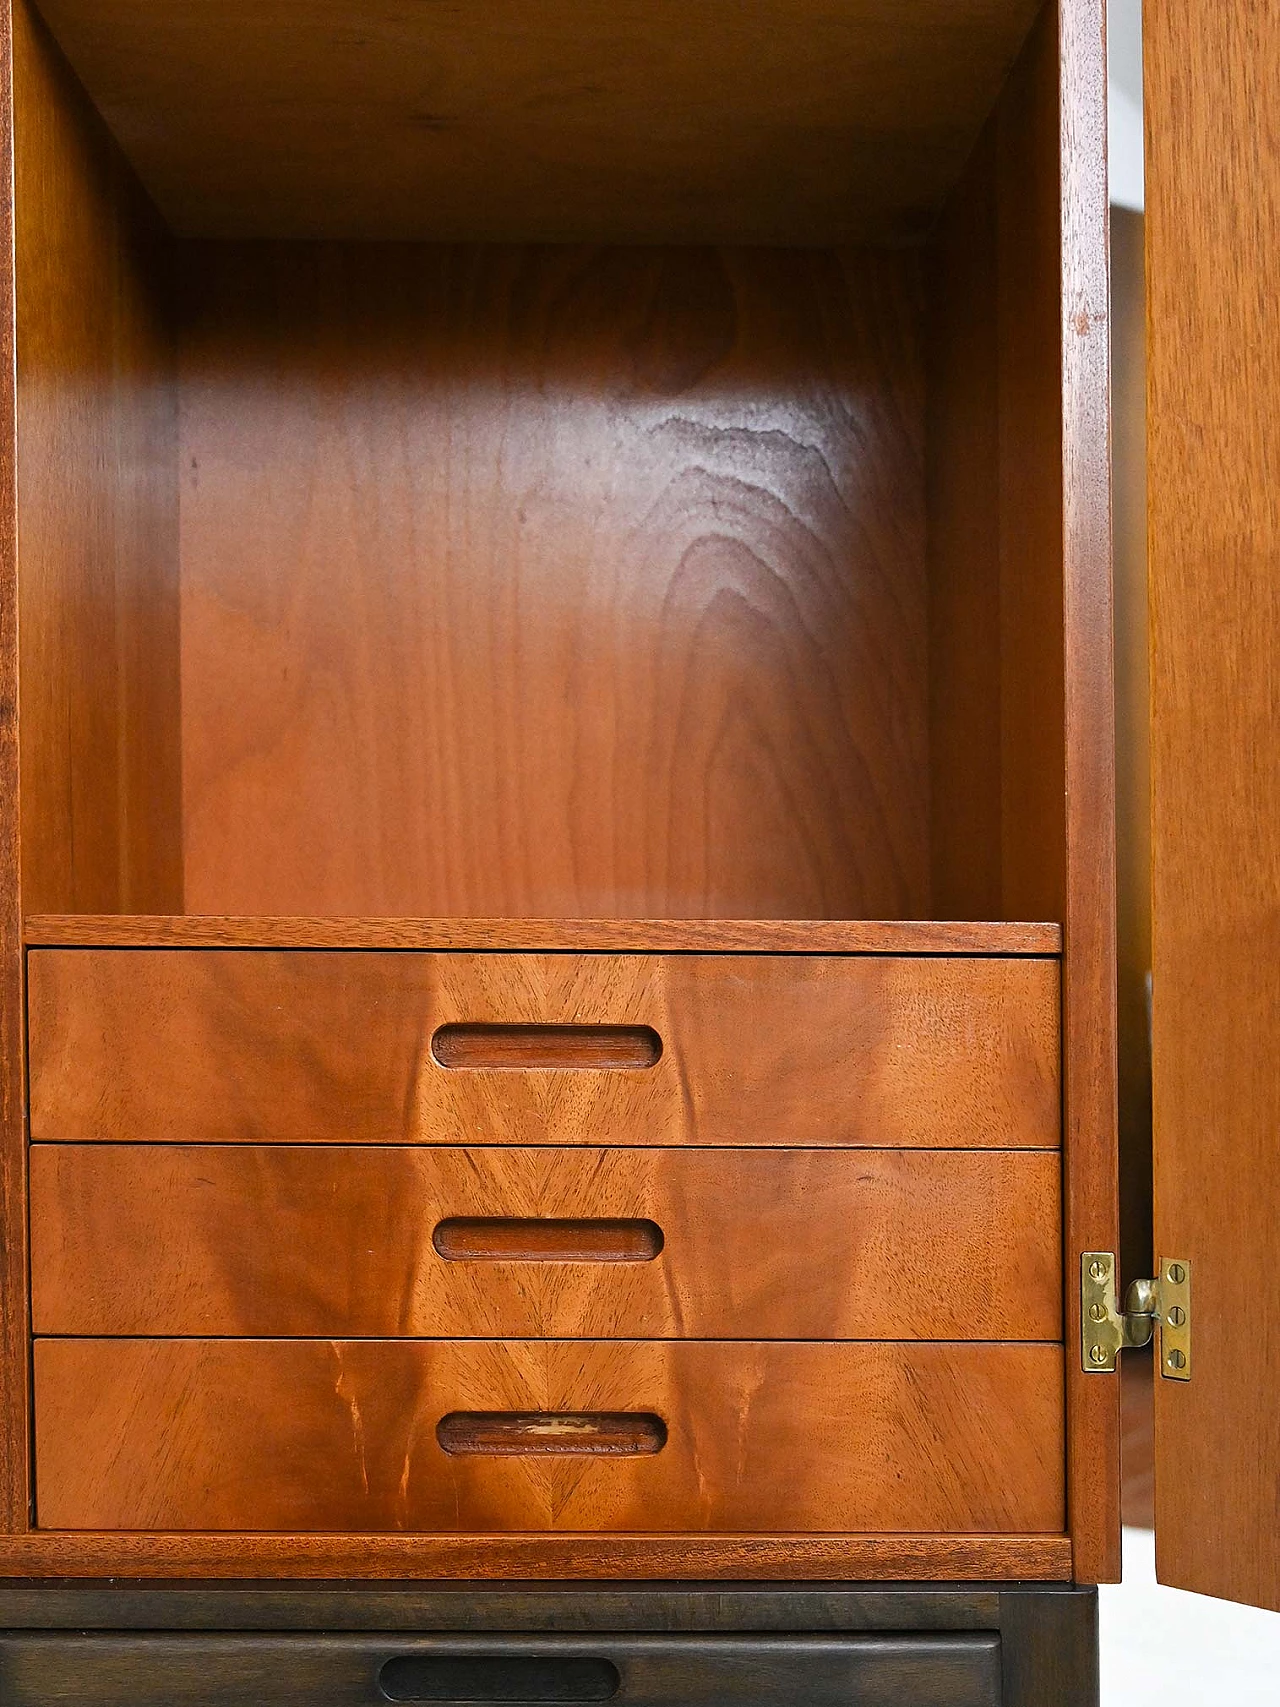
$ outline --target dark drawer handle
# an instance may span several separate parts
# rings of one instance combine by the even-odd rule
[[[663,1045],[659,1034],[650,1026],[498,1024],[448,1024],[434,1031],[431,1047],[434,1060],[447,1069],[492,1070],[633,1070],[653,1068],[662,1055]]]
[[[556,1219],[456,1218],[443,1219],[435,1228],[431,1240],[438,1255],[448,1262],[601,1263],[632,1263],[653,1261],[662,1251],[665,1238],[658,1224],[646,1219]]]
[[[491,1703],[566,1704],[611,1701],[622,1684],[619,1671],[610,1661],[594,1658],[462,1655],[403,1656],[386,1661],[379,1673],[378,1683],[384,1698],[396,1702],[476,1703],[486,1707]]]
[[[446,1453],[456,1456],[519,1456],[546,1455],[632,1456],[657,1454],[668,1440],[666,1424],[655,1414],[639,1412],[458,1412],[444,1416],[436,1427],[437,1442]]]

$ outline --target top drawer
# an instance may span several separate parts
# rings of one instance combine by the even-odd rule
[[[877,956],[530,954],[393,951],[42,949],[29,954],[30,1125],[34,1139],[239,1142],[797,1145],[1052,1148],[1059,1143],[1058,963],[1054,960]]]

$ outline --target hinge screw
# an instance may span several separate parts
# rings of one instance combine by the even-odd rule
[[[1167,1271],[1168,1278],[1174,1285],[1180,1285],[1186,1280],[1186,1271],[1183,1265],[1175,1262],[1170,1264]]]
[[[1184,1353],[1179,1349],[1174,1348],[1168,1355],[1166,1362],[1172,1369],[1179,1370],[1183,1369],[1186,1364],[1186,1358]]]
[[[1107,1354],[1104,1348],[1098,1344],[1093,1344],[1090,1349],[1090,1356],[1092,1361],[1097,1364],[1102,1364],[1106,1362],[1107,1358]]]
[[[1102,1281],[1106,1274],[1106,1266],[1099,1260],[1095,1259],[1090,1265],[1090,1276],[1095,1281]]]

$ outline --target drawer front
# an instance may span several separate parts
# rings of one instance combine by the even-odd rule
[[[367,1707],[386,1707],[387,1701],[530,1707],[535,1703],[625,1702],[628,1707],[887,1707],[1001,1707],[1000,1640],[995,1634],[710,1637],[620,1635],[495,1637],[468,1635],[402,1639],[390,1636],[111,1635],[0,1634],[0,1697],[8,1707],[48,1707],[55,1702],[92,1702],[94,1707]]]
[[[1054,1152],[248,1146],[33,1145],[30,1178],[33,1314],[36,1333],[64,1335],[430,1336],[760,1339],[1061,1339],[1060,1157]]]
[[[37,1519],[41,1528],[304,1532],[789,1532],[1058,1533],[1063,1527],[1063,1359],[1061,1346],[1009,1344],[391,1341],[39,1339],[34,1347]]]
[[[47,1140],[694,1145],[1054,1148],[1059,1142],[1058,964],[1053,960],[956,958],[157,950],[44,949],[28,956],[32,1137]]]

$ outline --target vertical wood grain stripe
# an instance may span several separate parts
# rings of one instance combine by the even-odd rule
[[[1117,1250],[1119,1214],[1116,1022],[1114,723],[1110,514],[1108,209],[1105,14],[1103,0],[1060,0],[1062,272],[1063,513],[1066,749],[1066,893],[1063,992],[1064,1181],[1068,1272],[1086,1249]],[[1086,1583],[1120,1579],[1120,1377],[1084,1373],[1077,1358],[1067,1357],[1068,1505],[1075,1580]],[[1079,1344],[1079,1288],[1067,1286],[1067,1345]]]

